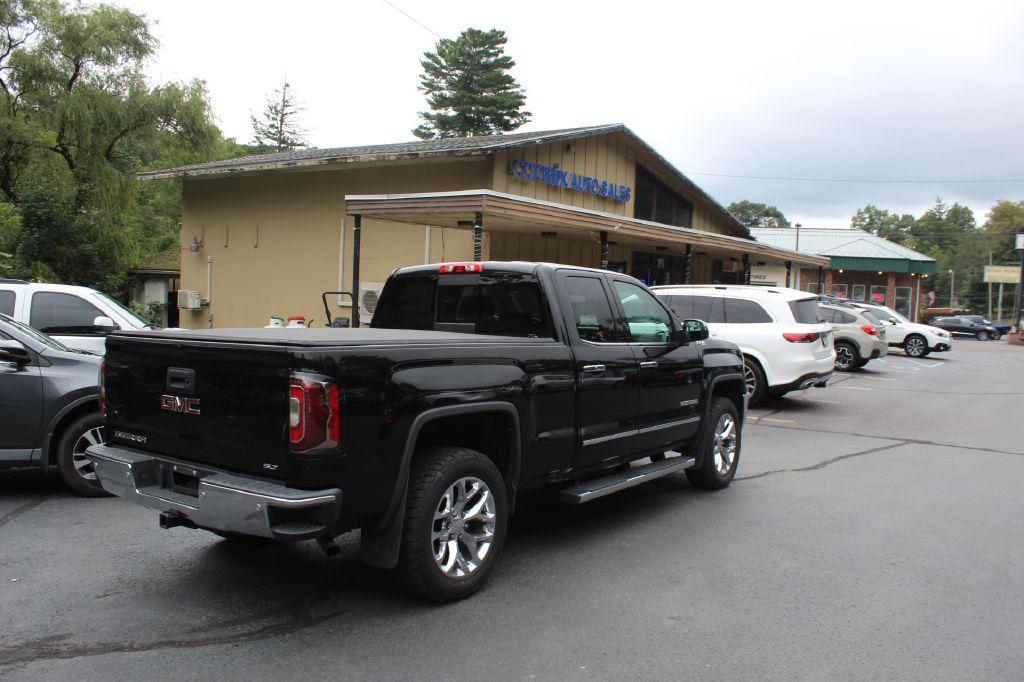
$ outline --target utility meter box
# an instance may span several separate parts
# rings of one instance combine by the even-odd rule
[[[203,308],[202,298],[199,291],[183,290],[177,291],[177,306],[179,309],[192,310],[197,310]]]

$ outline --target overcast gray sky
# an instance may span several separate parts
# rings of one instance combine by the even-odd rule
[[[772,203],[806,226],[846,226],[854,210],[870,202],[893,211],[920,213],[938,196],[970,205],[980,221],[995,199],[1024,199],[1024,182],[926,183],[815,182],[717,177],[703,173],[798,178],[869,179],[1024,179],[1024,2],[975,0],[970,2],[612,2],[439,2],[391,1],[430,28],[429,32],[379,0],[351,2],[175,0],[113,0],[151,17],[162,45],[149,71],[157,80],[204,78],[222,130],[244,142],[250,139],[249,113],[261,111],[266,95],[286,76],[306,106],[303,122],[315,147],[408,141],[424,99],[417,90],[420,56],[441,36],[453,37],[466,27],[505,29],[509,38],[507,51],[518,62],[514,73],[527,90],[532,130],[623,122],[723,203],[744,198]]]

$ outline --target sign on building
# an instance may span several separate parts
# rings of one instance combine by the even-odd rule
[[[1016,250],[1024,250],[1024,233],[1016,234]]]
[[[1020,269],[1016,266],[1001,266],[991,265],[984,267],[984,271],[983,282],[988,283],[1017,284],[1020,279]]]

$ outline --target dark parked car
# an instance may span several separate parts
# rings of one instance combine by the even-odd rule
[[[67,484],[77,493],[89,496],[104,495],[91,462],[85,455],[86,447],[103,443],[103,427],[99,399],[98,378],[101,358],[94,354],[73,350],[32,328],[0,313],[0,468],[38,467],[46,471],[55,468]]]
[[[699,320],[680,321],[637,279],[608,271],[531,263],[475,262],[398,269],[386,282],[369,328],[179,330],[171,332],[117,332],[108,338],[104,381],[110,445],[88,448],[104,488],[160,512],[162,526],[202,528],[224,535],[250,535],[285,540],[317,539],[326,550],[337,551],[332,538],[360,527],[363,560],[377,567],[395,568],[411,592],[435,600],[457,599],[475,591],[495,566],[519,493],[553,486],[566,503],[581,504],[673,472],[684,472],[695,487],[720,490],[730,484],[738,465],[746,402],[742,358],[735,344],[709,339],[707,327]]]
[[[968,335],[983,341],[991,339],[999,340],[1004,332],[980,315],[959,315],[957,316],[942,316],[934,318],[929,324],[946,330],[953,334]]]

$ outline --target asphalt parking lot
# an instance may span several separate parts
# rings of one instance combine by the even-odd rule
[[[366,678],[371,679],[804,678],[1018,679],[1024,664],[1024,349],[997,342],[956,341],[953,352],[914,361],[897,352],[857,373],[838,376],[831,386],[777,399],[753,410],[746,426],[737,482],[724,492],[698,492],[680,474],[576,508],[538,500],[525,505],[513,521],[504,559],[486,589],[466,601],[442,607],[424,605],[395,591],[387,577],[358,564],[353,537],[339,557],[327,558],[313,545],[232,544],[201,531],[158,529],[156,516],[117,499],[81,499],[36,473],[0,474],[0,675],[12,679]]]

